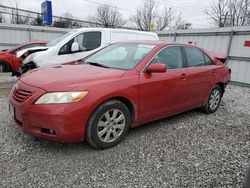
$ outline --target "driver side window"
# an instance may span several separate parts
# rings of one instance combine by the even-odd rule
[[[84,51],[83,44],[83,42],[84,34],[81,34],[72,39],[63,46],[60,50],[59,55],[70,54],[72,53],[71,48],[72,44],[75,42],[76,42],[80,45],[79,46],[80,51]]]
[[[59,55],[70,54],[72,53],[71,48],[72,44],[75,42],[77,42],[79,45],[79,52],[88,51],[98,48],[101,44],[101,32],[86,32],[79,35],[72,39],[68,42],[60,49],[59,54]]]
[[[183,58],[182,54],[181,47],[177,46],[170,46],[172,47],[167,47],[158,53],[153,59],[151,63],[158,63],[165,64],[167,67],[167,69],[175,69],[182,68],[183,66]]]

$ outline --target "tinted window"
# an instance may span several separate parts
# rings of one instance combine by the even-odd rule
[[[101,44],[101,32],[87,32],[85,33],[84,34],[83,43],[83,47],[87,48],[85,49],[88,50],[92,50],[98,48]]]
[[[189,66],[190,67],[202,66],[206,65],[204,57],[203,52],[197,48],[191,47],[185,47],[186,54]]]
[[[75,42],[77,42],[79,45],[80,52],[93,50],[97,48],[101,45],[101,32],[86,32],[84,33],[79,35],[72,39],[62,47],[59,53],[60,55],[64,54],[68,54],[72,53],[71,48],[72,44]]]
[[[214,65],[213,61],[210,59],[212,58],[210,58],[205,54],[204,53],[204,57],[205,59],[206,65]]]
[[[183,59],[182,54],[181,47],[177,46],[172,46],[174,47],[168,47],[164,49],[157,54],[152,61],[152,63],[159,63],[166,64],[167,68],[169,69],[173,69],[182,68],[183,66]]]

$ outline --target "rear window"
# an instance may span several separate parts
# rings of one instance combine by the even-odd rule
[[[208,57],[204,52],[204,56],[206,64],[207,65],[214,65],[214,64],[210,57]]]
[[[204,57],[204,53],[199,49],[194,47],[184,47],[186,54],[188,62],[189,67],[194,67],[207,65],[206,64]]]

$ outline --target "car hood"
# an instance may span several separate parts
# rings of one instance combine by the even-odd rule
[[[3,56],[10,55],[8,52],[0,52],[0,56]]]
[[[86,64],[70,64],[66,65],[62,65],[40,68],[32,70],[20,77],[21,81],[32,86],[41,88],[49,92],[56,91],[69,91],[81,86],[95,83],[99,82],[98,83],[120,79],[126,71],[114,69],[104,68]]]
[[[48,47],[44,46],[36,46],[38,47],[33,47],[18,51],[16,57],[17,55],[17,59],[18,58],[22,57],[27,51],[29,54],[39,51],[44,51],[48,49]]]

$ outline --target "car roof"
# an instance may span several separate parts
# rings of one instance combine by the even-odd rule
[[[108,28],[96,27],[92,27],[90,28],[80,28],[74,29],[72,30],[77,32],[92,31],[111,31],[124,32],[135,33],[139,33],[144,34],[142,33],[149,35],[158,35],[154,32],[151,32],[143,31],[128,29],[120,29]]]
[[[179,46],[187,46],[199,48],[198,46],[187,43],[171,42],[166,42],[154,40],[133,40],[131,41],[126,41],[116,42],[119,43],[123,43],[130,44],[128,43],[134,44],[138,44],[153,45],[158,45],[156,46],[160,45],[167,46],[171,45],[172,47],[172,45]]]

